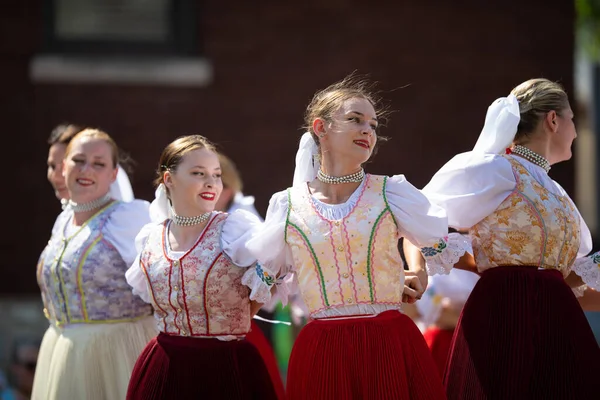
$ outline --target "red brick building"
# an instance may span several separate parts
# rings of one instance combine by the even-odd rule
[[[66,121],[104,128],[138,162],[132,179],[137,196],[151,201],[153,172],[161,149],[179,134],[198,133],[209,137],[237,162],[245,183],[245,192],[257,197],[257,207],[263,214],[271,194],[290,185],[304,108],[314,92],[356,70],[368,74],[379,83],[394,115],[382,134],[392,138],[369,166],[371,173],[404,174],[419,188],[452,154],[472,148],[482,126],[487,106],[523,80],[540,76],[561,81],[572,91],[574,11],[572,1],[510,0],[499,2],[423,0],[419,2],[329,0],[296,2],[264,1],[223,1],[164,0],[184,8],[174,18],[186,28],[177,33],[184,49],[174,54],[178,60],[194,59],[201,70],[206,61],[211,69],[197,81],[171,83],[139,83],[133,75],[128,82],[102,81],[99,69],[86,78],[54,70],[47,57],[63,51],[61,60],[75,58],[96,68],[112,60],[153,65],[159,76],[174,56],[169,48],[151,49],[151,59],[142,59],[141,47],[124,47],[109,57],[89,48],[49,45],[51,7],[59,7],[60,1],[7,0],[0,15],[0,99],[3,134],[4,222],[0,243],[2,253],[0,294],[36,294],[35,263],[49,236],[53,222],[60,208],[45,178],[46,139],[54,125]],[[553,170],[553,175],[569,192],[573,193],[573,164],[569,162]]]

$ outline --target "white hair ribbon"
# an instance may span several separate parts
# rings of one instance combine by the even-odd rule
[[[504,153],[505,149],[511,145],[515,137],[520,119],[520,112],[517,98],[512,94],[507,97],[503,97],[496,100],[490,105],[487,112],[483,129],[473,149],[476,152],[480,152],[497,154]]]
[[[125,202],[130,202],[134,200],[134,195],[132,187],[129,179],[127,174],[123,168],[118,164],[117,166],[118,170],[116,179],[110,186],[109,190],[109,194],[111,198]]]
[[[293,186],[307,182],[311,182],[316,178],[320,165],[319,161],[315,157],[318,153],[318,146],[310,132],[305,132],[301,138],[298,150],[295,159],[296,165],[294,173],[293,182]]]
[[[167,219],[172,217],[171,207],[170,206],[165,185],[161,183],[158,187],[155,192],[155,198],[152,202],[149,207],[149,212],[151,221],[155,223],[160,223]]]

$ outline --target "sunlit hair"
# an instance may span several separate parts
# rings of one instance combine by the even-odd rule
[[[304,130],[310,132],[317,145],[320,145],[319,138],[315,133],[313,129],[313,122],[318,118],[331,122],[336,111],[340,109],[345,101],[352,99],[359,98],[367,100],[373,107],[378,119],[378,126],[382,127],[389,113],[383,106],[380,98],[375,91],[375,83],[358,74],[352,73],[342,80],[331,85],[324,89],[317,92],[313,97],[306,110],[304,118]],[[386,137],[378,135],[377,142],[386,141]],[[375,153],[377,147],[377,143],[374,152]]]
[[[158,186],[164,182],[164,172],[167,171],[175,172],[181,163],[186,154],[194,150],[207,148],[205,149],[216,152],[215,147],[208,139],[200,135],[190,135],[180,137],[166,146],[160,157],[159,164],[156,173],[156,178],[154,181],[155,186]]]
[[[85,139],[96,139],[104,141],[108,144],[111,150],[111,154],[112,168],[117,168],[119,160],[119,151],[118,147],[113,139],[106,132],[96,129],[86,128],[75,135],[71,140],[67,146],[65,153],[65,158],[67,158],[71,151],[74,145],[78,141]]]
[[[563,87],[558,83],[542,78],[538,78],[529,80],[520,84],[511,91],[511,94],[515,95],[519,103],[520,113],[520,120],[514,142],[517,144],[524,144],[528,142],[532,134],[548,112],[555,111],[559,116],[564,111],[570,107],[568,97]]]

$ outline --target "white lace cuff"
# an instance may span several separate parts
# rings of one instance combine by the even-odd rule
[[[588,286],[585,284],[580,286],[572,288],[572,290],[574,294],[577,298],[583,297],[584,295],[584,293]]]
[[[578,258],[575,262],[572,270],[580,276],[584,282],[587,285],[595,290],[600,291],[600,251],[586,257]]]
[[[459,260],[463,255],[471,249],[471,245],[467,239],[462,235],[458,233],[452,233],[445,237],[438,240],[440,241],[429,247],[422,247],[421,252],[425,259],[426,263],[426,268],[428,275],[444,274],[448,274],[452,268]]]
[[[249,268],[244,274],[242,278],[242,283],[250,288],[251,291],[250,296],[250,300],[256,301],[263,304],[268,302],[271,298],[271,291],[276,279],[274,274],[263,266],[257,263],[255,265]]]

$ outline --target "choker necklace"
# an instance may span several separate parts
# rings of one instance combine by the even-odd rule
[[[70,209],[74,212],[88,212],[99,208],[109,203],[112,199],[108,192],[107,194],[95,200],[85,203],[76,203],[71,200],[68,200],[68,204],[66,208]]]
[[[191,217],[187,217],[181,216],[174,214],[172,220],[176,225],[183,226],[191,226],[200,224],[207,221],[213,212],[209,212],[198,216]]]
[[[63,210],[65,210],[67,207],[68,209],[69,201],[70,200],[63,198],[61,200],[60,198],[61,208]]]
[[[551,168],[549,161],[545,158],[529,149],[521,145],[517,145],[511,149],[513,153],[518,155],[522,157],[545,170],[547,174]]]
[[[361,168],[361,170],[352,174],[338,177],[327,175],[320,169],[317,174],[317,179],[323,183],[332,184],[355,183],[362,182],[365,176],[364,169]]]

